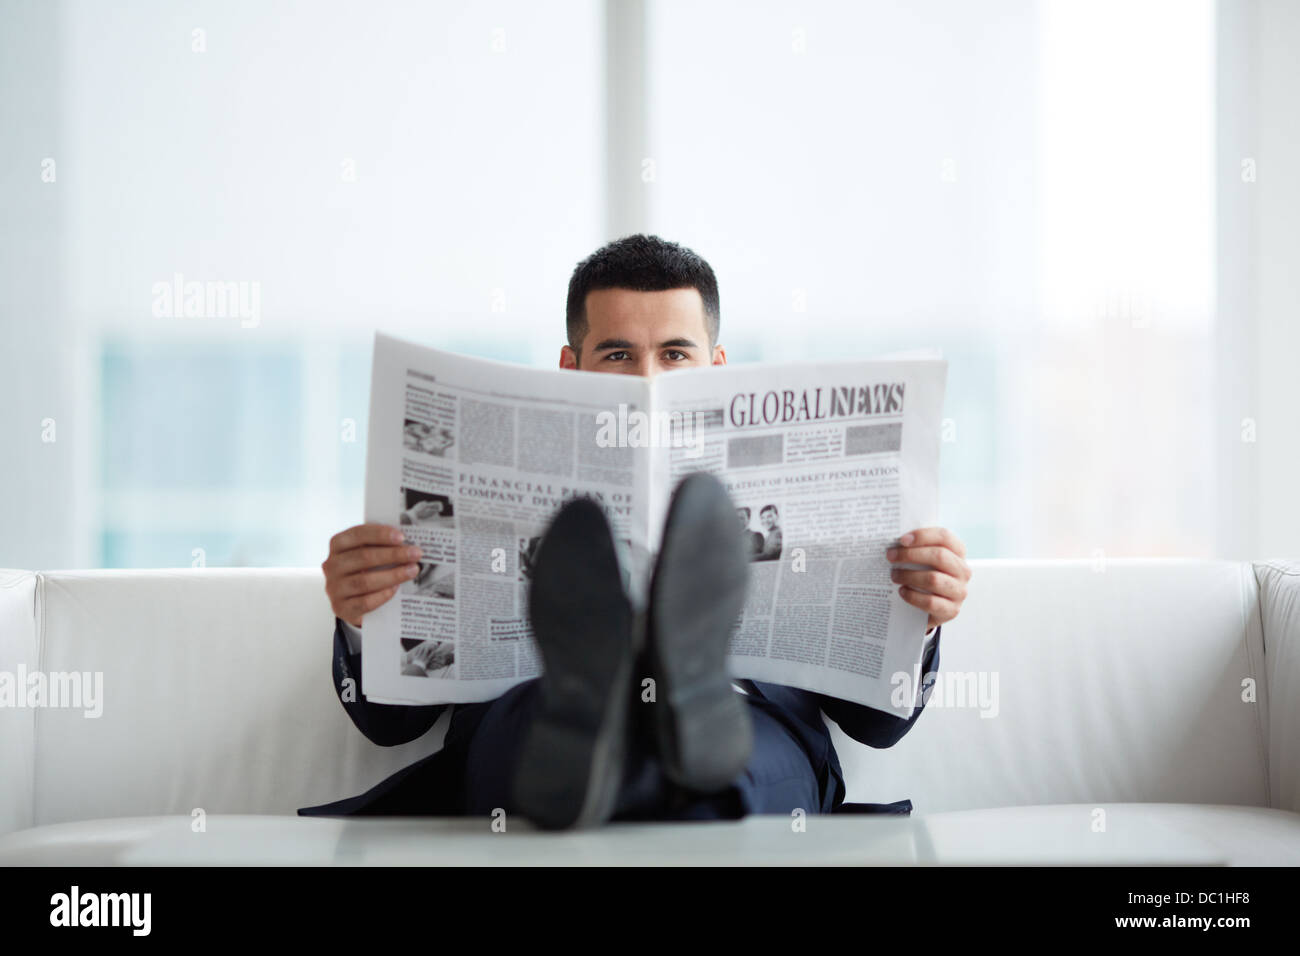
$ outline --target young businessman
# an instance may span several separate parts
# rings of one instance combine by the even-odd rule
[[[907,718],[810,692],[762,682],[730,682],[725,671],[726,641],[743,601],[750,549],[737,527],[737,509],[715,479],[703,474],[689,477],[675,489],[642,623],[623,590],[617,554],[604,515],[589,499],[573,500],[558,512],[537,550],[530,588],[530,617],[544,663],[543,677],[520,684],[491,702],[455,706],[443,749],[395,774],[360,796],[298,811],[303,814],[485,814],[517,810],[547,828],[596,824],[608,819],[734,818],[750,813],[829,812],[851,808],[907,813],[910,801],[889,805],[846,805],[842,771],[822,715],[834,720],[852,739],[880,749],[894,745],[920,717],[923,699]],[[561,368],[649,376],[677,368],[726,364],[726,351],[718,342],[720,312],[716,279],[708,263],[687,248],[640,234],[610,243],[579,264],[570,280]],[[448,705],[402,706],[368,702],[359,692],[362,619],[419,572],[419,548],[403,546],[399,529],[365,523],[335,535],[325,562],[326,590],[337,618],[334,639],[334,679],[341,701],[356,726],[373,742],[389,747],[424,734]],[[971,575],[961,541],[945,528],[922,528],[904,534],[887,560],[924,565],[930,570],[892,570],[902,598],[929,614],[923,669],[927,688],[939,664],[939,627],[959,614]],[[655,701],[645,702],[639,693],[644,677],[655,679]],[[780,533],[774,508],[767,517],[769,538]]]

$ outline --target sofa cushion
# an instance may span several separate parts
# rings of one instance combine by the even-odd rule
[[[376,747],[355,730],[336,697],[330,674],[333,622],[319,570],[275,569],[182,569],[41,573],[42,661],[46,670],[103,672],[103,714],[93,719],[69,708],[40,711],[36,728],[35,820],[39,824],[98,817],[183,813],[294,813],[297,808],[364,791],[392,772],[433,751],[440,743],[441,727],[412,743],[389,749]]]
[[[976,706],[943,706],[945,697],[933,698],[911,732],[890,750],[872,751],[835,732],[852,800],[882,801],[911,798],[917,813],[1014,805],[1099,802],[1186,802],[1269,806],[1263,716],[1267,703],[1255,577],[1249,563],[1130,559],[1101,561],[975,561],[969,597],[959,617],[942,628],[939,694],[961,679],[997,691],[996,711],[985,717]],[[1253,676],[1259,697],[1256,703],[1243,702],[1242,681]],[[961,705],[958,694],[945,699]]]

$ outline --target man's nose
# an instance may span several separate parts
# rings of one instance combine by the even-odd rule
[[[658,367],[653,357],[640,357],[636,363],[636,374],[645,377],[654,377],[659,371]]]

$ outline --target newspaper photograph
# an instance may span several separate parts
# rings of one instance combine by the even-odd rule
[[[937,523],[939,436],[947,363],[933,356],[749,365],[675,371],[652,379],[581,371],[539,369],[457,355],[378,334],[375,341],[366,476],[365,521],[397,525],[422,552],[419,573],[390,601],[366,616],[362,630],[362,692],[371,700],[390,703],[466,703],[492,699],[519,682],[539,676],[542,666],[526,616],[531,559],[553,514],[570,497],[590,496],[606,511],[621,555],[625,585],[636,606],[643,606],[672,488],[693,471],[709,471],[723,482],[736,505],[737,527],[751,556],[747,602],[730,638],[729,661],[733,676],[799,687],[896,713],[910,712],[919,683],[927,615],[899,597],[884,550],[905,530]]]

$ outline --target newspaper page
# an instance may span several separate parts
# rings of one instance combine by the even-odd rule
[[[734,676],[808,689],[897,714],[909,714],[917,700],[928,615],[901,599],[884,552],[905,531],[937,524],[939,443],[947,364],[933,352],[927,357],[684,370],[654,379],[653,413],[682,422],[685,438],[655,452],[651,491],[650,549],[656,552],[671,489],[687,473],[703,469],[720,477],[732,498],[751,559],[747,601],[730,643],[729,662]]]
[[[362,690],[370,700],[391,703],[464,703],[492,699],[519,682],[540,675],[541,663],[527,617],[527,578],[540,536],[563,500],[588,494],[604,507],[622,557],[625,585],[635,604],[643,604],[672,489],[683,475],[700,470],[716,474],[729,489],[751,558],[748,600],[729,642],[732,675],[808,689],[896,713],[910,712],[919,683],[926,615],[900,599],[884,551],[905,530],[936,523],[939,428],[947,364],[936,358],[741,366],[677,371],[652,378],[530,368],[460,356],[378,335],[375,343],[366,483],[366,521],[397,525],[424,552],[419,573],[393,600],[366,616],[362,633]]]
[[[390,703],[466,703],[493,699],[514,685],[540,674],[540,661],[527,618],[527,582],[539,538],[564,499],[587,494],[602,505],[623,554],[631,592],[647,566],[649,449],[607,441],[610,409],[648,410],[649,382],[633,376],[536,369],[460,356],[377,334],[374,351],[365,494],[365,521],[400,526],[408,542],[422,548],[419,573],[390,601],[365,617],[362,633],[362,692],[371,700]]]

